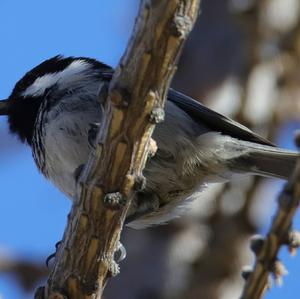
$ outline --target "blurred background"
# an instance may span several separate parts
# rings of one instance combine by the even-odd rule
[[[294,148],[293,135],[300,126],[300,0],[202,0],[202,11],[194,30],[185,46],[172,86],[203,102],[210,107],[243,123],[262,135],[287,148]],[[122,237],[128,256],[121,264],[121,274],[110,281],[105,291],[105,298],[142,299],[230,299],[239,298],[244,281],[241,277],[241,267],[253,264],[253,256],[249,249],[249,237],[256,233],[265,233],[276,208],[276,197],[283,184],[280,180],[245,178],[227,184],[211,185],[191,207],[185,215],[169,224],[140,231],[125,228]],[[0,0],[0,98],[8,97],[15,83],[27,71],[44,60],[57,54],[94,57],[112,66],[116,66],[127,45],[138,9],[139,0],[81,1]],[[32,159],[30,149],[8,133],[6,119],[0,118],[0,299],[33,298],[34,289],[43,283],[48,272],[45,263],[46,257],[55,251],[54,245],[62,236],[71,202],[39,174]],[[289,272],[282,287],[273,287],[264,298],[295,298],[299,283],[300,257],[292,258],[284,247],[280,255]],[[298,214],[293,225],[299,229],[300,223]]]

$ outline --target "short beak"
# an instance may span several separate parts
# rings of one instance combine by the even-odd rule
[[[9,100],[5,99],[4,100],[0,100],[0,115],[8,115],[9,109]]]

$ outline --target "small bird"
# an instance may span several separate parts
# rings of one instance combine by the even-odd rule
[[[136,192],[126,219],[127,225],[136,228],[141,228],[166,222],[179,215],[194,195],[210,182],[227,181],[237,176],[246,175],[258,175],[286,179],[291,175],[299,153],[279,148],[242,125],[208,108],[191,98],[170,88],[165,106],[165,121],[156,126],[153,137],[157,144],[157,153],[148,159],[143,173],[146,178],[146,189]],[[42,174],[51,181],[63,192],[72,199],[75,194],[78,171],[86,162],[89,154],[94,147],[97,125],[103,116],[103,110],[98,97],[99,88],[105,83],[109,82],[113,74],[112,68],[94,59],[82,57],[71,57],[55,56],[32,69],[16,84],[9,98],[0,101],[0,115],[7,115],[10,131],[19,136],[20,140],[31,146],[34,161]]]

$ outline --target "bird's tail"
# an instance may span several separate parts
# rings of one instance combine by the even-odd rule
[[[242,156],[237,157],[231,161],[233,166],[235,170],[239,170],[243,172],[253,173],[257,175],[287,179],[291,176],[296,165],[296,161],[300,156],[299,152],[292,151],[276,147],[269,146],[256,144],[249,142],[244,142],[247,149]]]

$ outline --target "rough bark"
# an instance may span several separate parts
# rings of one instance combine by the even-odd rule
[[[129,45],[118,67],[108,88],[102,87],[100,94],[101,100],[105,101],[105,117],[102,121],[98,137],[98,141],[95,151],[91,154],[82,174],[78,186],[78,196],[74,200],[62,242],[59,247],[56,256],[56,260],[46,286],[36,293],[36,298],[101,298],[107,279],[118,271],[117,266],[114,261],[114,252],[119,239],[124,219],[129,206],[133,192],[139,188],[145,183],[142,174],[149,150],[150,139],[156,123],[163,121],[163,105],[170,81],[176,69],[176,64],[183,44],[197,17],[200,0],[146,0],[141,2],[140,10]]]

